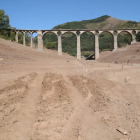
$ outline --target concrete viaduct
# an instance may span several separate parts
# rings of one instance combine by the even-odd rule
[[[18,41],[18,34],[19,32],[23,33],[23,44],[25,47],[25,33],[30,33],[31,35],[31,39],[30,45],[32,49],[33,47],[33,39],[32,35],[35,31],[38,35],[38,49],[39,51],[43,51],[43,36],[47,33],[53,33],[57,35],[58,41],[58,55],[62,55],[62,35],[68,32],[70,32],[76,35],[77,39],[77,58],[80,59],[81,59],[81,50],[80,39],[80,35],[85,32],[89,32],[93,34],[95,38],[95,59],[98,59],[99,57],[99,35],[103,32],[107,32],[111,34],[114,39],[114,47],[113,51],[117,50],[118,48],[117,38],[118,34],[122,32],[126,32],[131,35],[132,40],[131,44],[137,43],[136,42],[136,35],[140,30],[136,29],[123,29],[107,30],[94,30],[80,29],[76,30],[72,29],[67,29],[51,30],[26,30],[10,29],[10,31],[15,32],[15,39],[17,43]]]

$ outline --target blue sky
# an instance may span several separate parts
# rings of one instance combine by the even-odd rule
[[[135,21],[140,22],[140,0],[0,0],[0,9],[3,9],[10,19],[10,24],[12,27],[16,27],[18,29],[51,29],[55,26],[66,22],[77,21],[92,19],[105,15],[107,15],[120,19],[127,20],[131,20]]]

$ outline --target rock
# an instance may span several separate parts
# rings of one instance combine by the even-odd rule
[[[4,60],[2,59],[4,58],[0,58],[0,61]]]
[[[119,62],[116,61],[111,62],[117,64]]]
[[[127,82],[128,82],[128,80],[132,77],[126,77],[124,81]]]
[[[40,105],[39,107],[38,105],[37,111],[40,111],[41,109]]]

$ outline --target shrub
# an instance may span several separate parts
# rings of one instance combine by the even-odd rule
[[[46,48],[54,50],[52,49],[55,49],[55,42],[47,42],[45,46]]]
[[[84,52],[84,57],[87,57],[93,53],[88,52]]]

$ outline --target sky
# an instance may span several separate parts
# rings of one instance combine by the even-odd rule
[[[39,30],[44,29],[49,30],[53,28],[54,26],[68,22],[75,21],[87,20],[97,18],[104,15],[108,15],[112,17],[124,20],[130,20],[140,22],[140,0],[0,0],[0,9],[4,10],[6,15],[8,15],[10,19],[10,23],[11,27],[14,27],[18,29]]]

